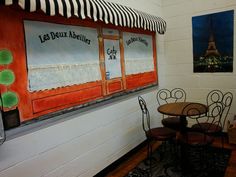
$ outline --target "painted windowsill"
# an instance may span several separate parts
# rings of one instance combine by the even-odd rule
[[[92,102],[84,104],[84,105],[71,108],[72,109],[67,109],[63,110],[43,116],[40,117],[36,119],[31,120],[27,122],[23,123],[18,127],[5,131],[6,135],[6,141],[19,137],[50,126],[63,122],[67,120],[73,119],[75,117],[72,115],[77,115],[77,116],[88,113],[97,109],[101,109],[102,107],[107,106],[118,103],[125,100],[132,98],[144,93],[151,91],[156,90],[158,86],[158,84],[154,84],[147,87],[141,88],[141,89],[123,93],[119,93],[111,96],[105,99],[92,101]]]

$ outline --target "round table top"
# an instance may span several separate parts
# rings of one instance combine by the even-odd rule
[[[170,103],[159,106],[157,110],[161,113],[166,115],[175,116],[191,116],[198,115],[202,114],[207,113],[208,109],[209,108],[205,105],[200,103],[192,102],[177,102],[173,103]]]

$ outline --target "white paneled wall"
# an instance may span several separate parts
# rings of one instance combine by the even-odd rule
[[[0,177],[37,177],[41,176],[50,177],[65,177],[88,176],[92,176],[104,168],[142,142],[145,138],[141,125],[141,114],[136,95],[135,97],[116,103],[104,106],[88,113],[70,115],[70,119],[57,124],[5,142],[0,148]],[[157,116],[156,107],[156,103],[154,95],[156,91],[151,91],[143,95],[148,102],[151,110],[152,117]]]
[[[181,87],[186,89],[187,93],[187,99],[201,102],[205,102],[205,99],[208,92],[213,89],[219,89],[223,91],[231,91],[234,95],[234,99],[231,111],[229,117],[230,121],[236,113],[236,71],[235,73],[236,63],[234,59],[234,73],[193,73],[193,55],[192,32],[192,17],[195,16],[218,12],[228,10],[232,10],[236,11],[236,0],[210,0],[206,1],[202,0],[162,0],[162,7],[163,17],[167,22],[167,31],[164,37],[164,57],[159,58],[158,62],[159,72],[159,82],[161,87]],[[236,18],[234,14],[234,57],[236,54]]]

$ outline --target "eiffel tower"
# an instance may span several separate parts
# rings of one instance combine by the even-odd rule
[[[205,58],[212,56],[216,57],[220,57],[221,56],[216,47],[214,36],[212,30],[212,18],[210,18],[210,34],[208,43],[208,47],[205,53]]]
[[[211,31],[208,43],[208,47],[205,53],[205,57],[216,56],[214,57],[219,57],[221,56],[216,47],[216,46],[213,33]]]

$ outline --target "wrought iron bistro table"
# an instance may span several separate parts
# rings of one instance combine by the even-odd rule
[[[205,105],[200,103],[190,102],[174,102],[176,103],[172,103],[164,104],[158,107],[158,112],[159,112],[166,115],[173,116],[179,116],[181,124],[180,133],[184,133],[186,129],[187,124],[185,123],[187,122],[186,118],[187,114],[189,116],[199,115],[202,114],[206,114],[208,110],[208,107]],[[188,112],[186,109],[184,112],[184,108],[189,105],[191,105],[192,108],[195,108],[199,111],[193,111],[195,110]]]
[[[176,102],[174,103],[163,104],[157,108],[158,112],[162,113],[163,114],[171,116],[175,116],[180,117],[180,129],[178,133],[177,134],[179,133],[183,135],[186,133],[187,129],[187,122],[186,117],[189,116],[193,116],[206,114],[208,111],[208,107],[205,105],[200,103],[190,102]],[[180,147],[181,165],[181,170],[183,174],[185,174],[188,167],[187,167],[188,165],[186,159],[186,149],[181,144]],[[185,110],[186,106],[187,106],[191,104],[190,109],[195,107],[197,111],[194,111],[194,109],[191,111]]]

